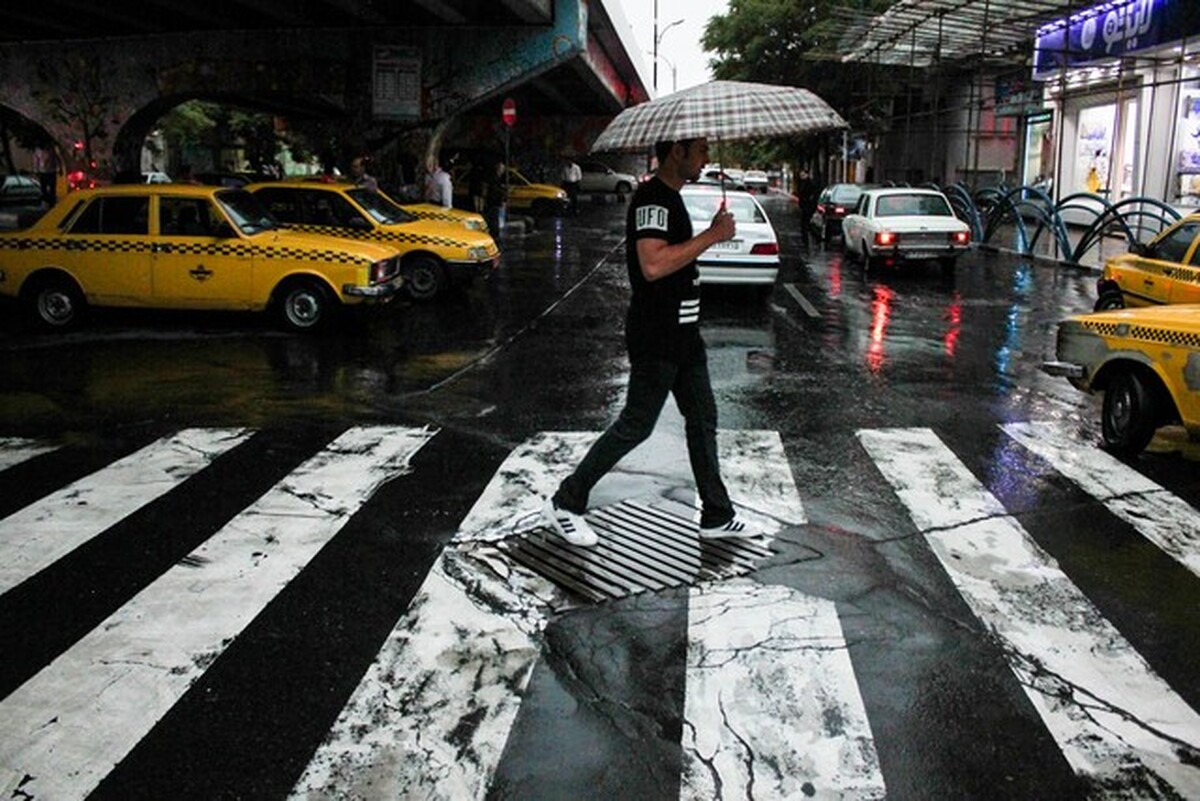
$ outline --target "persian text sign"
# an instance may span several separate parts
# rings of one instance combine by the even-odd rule
[[[1110,0],[1043,27],[1038,32],[1035,43],[1033,78],[1043,80],[1053,78],[1062,69],[1113,58],[1177,41],[1200,31],[1200,4],[1192,0]]]
[[[411,48],[376,46],[374,51],[373,74],[373,114],[378,119],[416,119],[421,117],[421,51]]]

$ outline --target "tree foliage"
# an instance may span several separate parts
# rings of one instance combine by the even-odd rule
[[[840,61],[839,51],[846,45],[842,40],[854,19],[864,20],[892,4],[892,0],[730,0],[728,13],[710,18],[703,39],[705,49],[716,54],[711,62],[714,78],[797,86],[811,90],[831,104],[847,121],[853,131],[871,133],[878,131],[888,111],[886,101],[891,95],[892,80],[886,71],[868,63]],[[822,142],[816,137],[744,143],[730,149],[745,163],[761,164],[803,160],[813,155]]]

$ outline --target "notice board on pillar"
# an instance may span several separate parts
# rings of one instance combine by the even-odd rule
[[[417,48],[382,46],[374,47],[373,70],[373,116],[378,119],[399,120],[419,119],[421,115],[421,53]]]

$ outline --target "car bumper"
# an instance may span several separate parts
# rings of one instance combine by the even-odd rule
[[[871,248],[871,254],[874,258],[896,261],[919,261],[949,258],[956,258],[961,254],[969,249],[969,247],[946,247],[924,246],[910,249],[901,248],[895,249],[889,249]]]
[[[1041,364],[1041,369],[1049,375],[1076,380],[1081,380],[1086,378],[1087,374],[1087,369],[1085,365],[1070,362],[1060,361],[1046,361]]]
[[[478,261],[446,261],[446,268],[449,279],[454,283],[469,281],[477,277],[486,275],[499,267],[501,256],[497,255],[489,259]]]
[[[347,284],[343,286],[342,291],[345,296],[370,300],[379,300],[389,298],[399,292],[403,285],[403,278],[398,275],[388,281],[376,284],[367,285]]]
[[[776,282],[778,271],[778,265],[750,265],[706,264],[702,263],[698,265],[700,284],[740,285],[755,285],[759,286],[772,285]]]

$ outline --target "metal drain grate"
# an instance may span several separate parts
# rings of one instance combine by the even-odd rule
[[[637,502],[627,501],[590,512],[587,519],[600,537],[596,547],[585,548],[569,545],[544,527],[506,538],[496,543],[502,552],[566,590],[594,602],[620,598],[643,592],[695,584],[700,581],[745,575],[776,553],[775,549],[757,540],[699,540],[697,523],[667,511]]]

